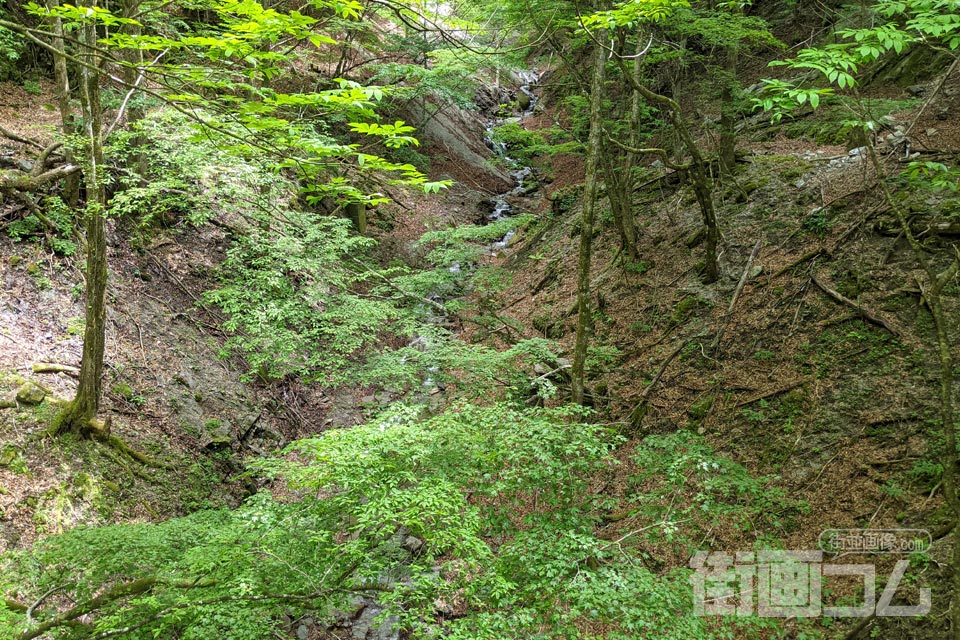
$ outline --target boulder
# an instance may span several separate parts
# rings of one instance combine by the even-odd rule
[[[16,400],[22,404],[33,405],[41,404],[46,396],[46,391],[41,387],[32,381],[28,381],[19,388],[16,393]]]

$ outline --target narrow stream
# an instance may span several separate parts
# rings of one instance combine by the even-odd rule
[[[530,195],[537,187],[527,183],[533,174],[532,168],[524,166],[508,156],[506,146],[494,140],[493,131],[495,127],[510,122],[518,122],[533,111],[538,99],[534,91],[540,79],[540,74],[530,71],[519,74],[523,84],[520,89],[529,99],[529,105],[521,115],[489,122],[486,127],[485,143],[508,165],[510,175],[517,184],[511,189],[492,198],[493,209],[485,217],[489,223],[511,215],[514,209],[507,199]],[[337,619],[334,626],[351,630],[351,638],[359,640],[398,640],[397,618],[391,615],[378,624],[377,617],[384,612],[384,605],[374,596],[358,596],[353,599],[352,604],[360,613],[350,618]],[[445,389],[438,366],[428,366],[422,373],[421,387],[414,395],[421,403],[442,403]],[[408,531],[401,528],[396,535],[397,546],[413,557],[423,544],[422,540],[410,535]],[[441,325],[447,324],[451,319],[424,303],[422,310],[426,322]],[[429,351],[435,347],[427,335],[418,335],[406,345],[421,352]],[[496,255],[507,247],[516,233],[511,230],[500,240],[488,245],[490,255]],[[372,580],[387,587],[400,581],[403,577],[386,573]],[[447,268],[453,275],[471,271],[473,266],[456,263]],[[442,303],[450,293],[437,291],[427,297],[433,302]],[[309,638],[310,628],[305,623],[297,628],[297,638]]]
[[[486,124],[484,142],[495,154],[507,164],[509,172],[516,184],[511,189],[493,197],[491,201],[492,208],[484,217],[487,224],[513,215],[513,208],[508,199],[531,195],[536,189],[536,184],[529,184],[534,172],[531,167],[521,165],[518,161],[510,157],[506,145],[496,140],[494,136],[494,128],[510,122],[521,122],[523,118],[532,113],[539,99],[535,91],[542,74],[532,71],[522,71],[518,75],[522,84],[519,89],[529,100],[527,107],[520,115],[492,120]],[[443,383],[438,380],[439,368],[430,367],[424,372],[420,392],[425,400],[445,390]],[[489,244],[487,250],[489,255],[496,256],[507,248],[515,235],[515,231],[510,230],[499,240]],[[442,325],[448,324],[450,318],[439,314],[434,310],[423,304],[423,313],[428,323]],[[432,347],[429,338],[419,334],[407,345],[420,351],[429,351]],[[450,273],[456,275],[470,271],[474,266],[455,263],[447,267]],[[447,293],[436,291],[427,297],[434,302],[443,303]]]
[[[522,165],[516,160],[508,155],[508,150],[505,144],[496,140],[494,134],[495,127],[514,122],[519,123],[527,116],[532,114],[540,98],[535,91],[542,74],[533,69],[532,71],[520,71],[518,75],[522,83],[519,89],[527,98],[529,102],[526,108],[520,115],[492,120],[487,123],[484,141],[497,157],[502,159],[509,168],[509,174],[515,181],[515,185],[511,190],[494,196],[492,211],[486,215],[486,221],[491,222],[507,217],[513,213],[513,206],[508,202],[508,198],[529,195],[535,188],[531,189],[526,183],[533,173],[531,167]],[[515,234],[512,229],[500,240],[491,244],[489,248],[492,255],[496,255],[508,246]]]

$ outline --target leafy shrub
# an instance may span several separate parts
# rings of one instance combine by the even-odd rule
[[[5,81],[13,80],[19,78],[22,71],[19,62],[26,51],[26,43],[22,36],[0,26],[0,80]],[[6,18],[5,14],[0,11],[0,17]]]
[[[594,535],[596,500],[587,483],[590,477],[613,463],[610,453],[619,440],[603,427],[585,422],[584,408],[522,409],[503,404],[484,407],[460,404],[433,418],[420,419],[418,410],[399,406],[376,422],[295,442],[281,457],[257,462],[253,471],[290,483],[293,493],[281,502],[264,489],[235,511],[204,511],[162,523],[75,529],[42,541],[31,550],[3,555],[2,591],[21,602],[37,602],[28,625],[35,629],[47,624],[55,637],[69,638],[71,621],[88,612],[98,634],[126,629],[125,637],[136,639],[163,637],[251,640],[284,634],[283,620],[308,614],[324,619],[356,597],[373,593],[409,637],[441,636],[461,640],[539,637],[547,629],[551,638],[583,637],[584,628],[603,629],[603,637],[618,640],[647,636],[671,640],[734,637],[727,621],[695,617],[686,570],[659,576],[647,569],[629,543],[604,541]],[[767,494],[739,468],[715,457],[698,441],[677,433],[638,450],[651,474],[662,477],[664,496],[691,481],[701,492],[689,512],[738,501],[758,510],[771,506],[752,501]],[[27,622],[25,608],[0,610],[0,630],[19,633]],[[460,603],[461,614],[446,620],[437,616],[437,602]],[[410,536],[422,543],[410,552]]]
[[[524,164],[530,164],[536,157],[548,154],[551,150],[551,146],[540,132],[528,130],[515,122],[510,122],[499,126],[493,130],[493,140],[506,146],[507,151],[510,156]]]
[[[643,497],[638,503],[642,512],[653,522],[665,519],[676,521],[688,517],[695,523],[693,530],[708,528],[723,520],[741,528],[755,529],[760,521],[776,527],[783,525],[780,514],[803,506],[792,501],[780,490],[769,486],[771,478],[755,478],[743,466],[715,452],[700,435],[687,431],[681,431],[673,434],[648,436],[637,449],[633,459],[639,474],[630,480],[634,487],[643,487]],[[676,500],[678,493],[686,497],[682,500]]]
[[[58,196],[52,196],[44,199],[41,205],[42,214],[56,227],[53,231],[32,213],[21,219],[11,222],[7,227],[7,233],[14,241],[21,241],[30,238],[48,238],[50,247],[55,252],[61,255],[70,256],[76,252],[77,246],[73,239],[73,216],[69,208]]]

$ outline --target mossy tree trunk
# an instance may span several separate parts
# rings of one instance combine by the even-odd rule
[[[630,76],[633,87],[642,97],[666,112],[675,131],[691,159],[686,167],[701,214],[706,233],[704,268],[703,279],[705,283],[712,283],[719,279],[718,250],[720,236],[719,225],[713,199],[713,182],[711,178],[708,165],[682,115],[680,105],[669,97],[653,92]]]
[[[86,437],[102,435],[102,428],[96,420],[101,394],[101,383],[105,345],[105,299],[107,279],[107,263],[105,229],[105,193],[101,178],[103,160],[102,135],[102,113],[99,84],[98,59],[93,50],[89,48],[80,53],[87,64],[82,67],[81,98],[88,158],[85,174],[86,201],[85,222],[87,244],[85,302],[85,325],[82,359],[76,396],[64,409],[58,417],[55,425],[58,432],[74,432]],[[96,33],[94,24],[87,24],[81,27],[81,40],[89,47],[96,45]]]
[[[934,344],[938,358],[940,382],[938,419],[943,439],[943,447],[941,452],[942,480],[946,502],[954,517],[952,560],[953,599],[951,605],[951,622],[953,639],[960,640],[960,489],[958,481],[957,429],[958,419],[954,402],[955,370],[956,363],[953,353],[953,342],[950,336],[950,325],[943,304],[943,290],[956,279],[960,270],[960,249],[954,248],[954,261],[940,273],[927,255],[926,250],[912,229],[908,216],[893,197],[886,179],[886,173],[874,147],[868,144],[867,150],[885,200],[899,223],[902,235],[906,239],[925,275],[924,281],[920,285],[922,297],[933,321],[934,329]]]
[[[597,45],[591,77],[590,118],[590,132],[588,138],[578,260],[577,311],[577,324],[572,366],[572,401],[583,405],[585,397],[584,389],[586,352],[592,327],[592,315],[590,305],[590,275],[593,231],[598,179],[597,175],[601,148],[603,122],[602,103],[605,74],[606,51]],[[606,36],[600,31],[596,37],[602,42]]]
[[[144,61],[143,51],[137,48],[129,48],[121,51],[127,66],[123,68],[124,80],[128,86],[135,87],[143,80],[139,77],[142,72],[140,68]],[[138,135],[131,141],[136,150],[130,157],[129,165],[131,169],[137,172],[141,179],[146,179],[148,171],[148,159],[145,151],[146,141],[142,135]],[[142,120],[145,114],[142,106],[137,100],[133,100],[127,108],[127,123],[134,123]],[[123,0],[121,13],[122,17],[133,19],[137,16],[141,4],[140,0]],[[124,31],[130,35],[136,37],[142,35],[142,28],[139,23],[123,25]]]
[[[56,96],[61,123],[61,131],[65,137],[74,133],[73,113],[70,100],[71,93],[65,51],[65,45],[63,24],[61,18],[53,18],[51,46],[60,54],[54,54],[54,75]],[[79,201],[80,175],[75,173],[67,176],[64,183],[63,194],[63,200],[71,208],[75,207]],[[69,146],[64,149],[66,165],[73,165],[74,159]],[[50,0],[49,5],[53,9],[60,4],[59,0]]]
[[[726,177],[734,175],[736,162],[736,133],[735,129],[736,115],[736,98],[737,88],[736,69],[738,57],[738,49],[736,45],[732,45],[726,49],[726,57],[722,80],[723,86],[720,98],[720,131],[718,149],[719,164],[722,176]]]
[[[633,206],[633,170],[636,165],[637,152],[632,149],[639,147],[640,137],[639,127],[642,104],[640,96],[635,92],[631,92],[632,96],[629,118],[629,134],[627,147],[619,158],[619,162],[608,161],[608,166],[616,164],[616,168],[608,171],[608,179],[607,190],[612,210],[621,238],[622,247],[628,261],[635,262],[639,259],[637,244],[638,235]],[[632,70],[633,82],[640,83],[642,70],[641,56],[644,48],[642,40],[638,39],[636,55]],[[604,155],[605,160],[614,154],[609,153]]]

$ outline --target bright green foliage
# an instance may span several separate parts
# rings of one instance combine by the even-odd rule
[[[816,109],[824,96],[834,95],[833,88],[806,88],[798,87],[792,82],[780,80],[764,80],[765,97],[754,99],[755,107],[774,112],[771,117],[772,122],[779,122],[783,116],[797,109],[808,102],[812,108]]]
[[[0,80],[10,80],[19,77],[20,73],[18,62],[25,53],[26,46],[22,36],[0,26]],[[6,18],[5,12],[0,12],[0,18]]]
[[[280,613],[311,608],[324,616],[330,605],[344,605],[353,594],[374,593],[384,602],[403,609],[403,625],[423,628],[433,624],[435,598],[463,597],[482,606],[490,597],[509,598],[519,587],[492,561],[491,536],[507,542],[530,524],[585,536],[579,508],[585,474],[603,464],[612,440],[601,428],[575,422],[582,417],[581,409],[518,410],[497,406],[486,409],[462,406],[421,423],[412,410],[399,410],[381,422],[349,430],[337,430],[290,446],[300,462],[279,459],[258,464],[260,471],[284,477],[303,493],[296,501],[279,502],[263,491],[234,512],[208,511],[156,525],[142,524],[77,529],[37,545],[31,552],[5,557],[4,591],[30,602],[53,586],[60,587],[33,613],[34,627],[50,619],[65,596],[82,605],[98,595],[108,594],[95,608],[95,632],[130,627],[128,638],[182,637],[189,638],[262,639],[280,625]],[[15,637],[25,626],[24,616],[4,612],[5,637]],[[407,534],[422,539],[424,549],[413,557],[400,548]],[[535,494],[540,502],[521,522],[510,519]],[[70,629],[58,628],[56,637],[70,637]],[[368,585],[380,583],[383,590],[369,592]]]
[[[54,225],[55,229],[50,229],[32,213],[21,219],[14,221],[7,225],[6,231],[13,240],[18,241],[33,237],[37,238],[46,237],[52,250],[61,255],[70,256],[76,252],[77,246],[73,239],[73,214],[58,196],[51,196],[41,201],[45,217]]]
[[[849,29],[836,32],[842,41],[799,51],[794,59],[774,62],[770,65],[783,65],[796,69],[814,70],[830,84],[843,89],[852,89],[857,83],[857,76],[864,66],[890,54],[901,54],[914,42],[936,43],[953,51],[960,46],[960,11],[952,0],[882,0],[872,7],[878,15],[892,21],[867,28]],[[775,111],[775,116],[803,104],[807,99],[815,109],[820,97],[829,93],[829,89],[805,89],[788,82],[767,80],[767,90],[773,96],[756,100],[756,107]]]
[[[287,210],[280,221],[261,213],[256,216],[263,224],[248,228],[235,242],[221,268],[224,285],[206,294],[204,299],[217,305],[230,316],[224,327],[235,334],[226,343],[227,349],[243,352],[252,369],[267,379],[295,376],[330,384],[343,380],[344,372],[364,348],[372,348],[388,335],[386,326],[393,335],[409,335],[412,331],[411,320],[388,302],[365,299],[353,292],[364,282],[364,275],[351,270],[347,257],[371,246],[372,240],[353,234],[349,220]]]
[[[164,523],[75,529],[4,560],[4,591],[27,603],[56,586],[33,612],[33,629],[72,606],[91,609],[94,633],[128,628],[123,638],[262,639],[282,630],[282,613],[308,613],[322,620],[357,595],[375,596],[414,638],[437,635],[458,639],[557,638],[601,637],[624,640],[641,636],[672,639],[731,637],[717,622],[695,617],[685,571],[662,577],[648,571],[634,554],[628,537],[613,543],[593,535],[595,505],[586,480],[613,462],[608,455],[618,440],[600,426],[583,423],[584,408],[528,409],[456,405],[441,415],[421,421],[416,410],[398,407],[374,424],[334,431],[289,446],[286,457],[258,462],[255,470],[292,483],[296,498],[277,501],[265,490],[234,511],[206,511]],[[4,611],[0,619],[6,637],[16,637],[27,625],[23,612]],[[445,621],[437,614],[437,601],[466,605],[466,615]],[[683,476],[701,460],[683,458],[668,467]],[[707,487],[711,493],[735,492],[752,485],[733,482],[727,487]],[[409,535],[417,537],[424,545],[413,553],[402,548]],[[67,625],[53,625],[53,638],[72,637]]]
[[[617,4],[614,9],[597,12],[582,19],[583,25],[589,28],[604,29],[615,29],[619,27],[631,29],[642,23],[662,20],[673,14],[678,8],[689,7],[689,2],[685,0],[629,0]]]
[[[508,152],[511,157],[525,164],[529,164],[537,158],[551,153],[554,149],[546,140],[542,132],[527,130],[518,123],[510,122],[497,127],[493,131],[493,140],[506,146]]]
[[[915,161],[908,164],[905,176],[910,179],[935,188],[956,191],[960,188],[960,170],[948,167],[941,163],[929,161]]]
[[[745,530],[764,529],[764,525],[783,526],[782,513],[798,509],[801,505],[794,503],[780,490],[769,486],[774,478],[755,478],[741,465],[716,453],[700,436],[688,431],[680,431],[674,434],[647,437],[634,455],[634,462],[640,473],[630,481],[643,489],[643,495],[638,497],[636,509],[659,526],[649,534],[652,539],[665,535],[693,543],[697,532],[708,529],[723,520]]]
[[[118,164],[127,164],[141,152],[145,154],[147,181],[131,171],[118,172],[114,178],[117,188],[109,203],[108,215],[130,218],[143,230],[161,224],[173,224],[184,220],[193,225],[200,225],[219,214],[243,216],[270,208],[273,203],[292,200],[289,183],[272,171],[270,165],[261,166],[240,156],[241,147],[211,146],[207,137],[197,123],[174,111],[158,109],[132,126],[132,131],[121,131],[112,135],[106,148],[108,156]],[[146,149],[135,145],[140,138],[147,141]]]
[[[281,40],[308,41],[314,46],[333,44],[337,41],[324,33],[322,21],[294,10],[284,14],[252,0],[226,0],[212,4],[218,21],[171,33],[166,30],[136,35],[116,29],[100,44],[109,51],[136,49],[151,55],[159,51],[176,62],[146,66],[143,71],[161,87],[150,91],[202,125],[208,136],[223,146],[232,146],[248,155],[272,156],[279,167],[292,168],[301,174],[304,193],[315,201],[330,195],[342,201],[379,201],[365,198],[344,174],[362,169],[398,173],[400,182],[418,185],[429,194],[450,183],[430,181],[412,165],[392,163],[368,152],[362,145],[345,138],[348,131],[373,137],[392,149],[417,143],[411,128],[400,122],[388,126],[377,123],[376,107],[388,92],[388,88],[364,85],[342,78],[311,93],[287,93],[274,89],[270,83],[292,58],[276,50]],[[31,3],[29,9],[38,16],[59,16],[70,24],[92,20],[108,26],[135,24],[142,29],[155,26],[117,17],[105,9],[62,5],[51,11]],[[364,7],[356,2],[314,1],[314,9],[333,10],[341,19],[358,20]]]
[[[388,85],[398,85],[391,95],[398,99],[429,98],[431,102],[447,103],[466,109],[474,108],[473,99],[479,86],[478,80],[485,71],[492,78],[498,71],[506,76],[511,69],[497,57],[483,56],[464,51],[452,51],[433,47],[416,38],[405,38],[395,42],[405,56],[411,54],[411,48],[421,47],[425,49],[422,54],[429,64],[420,64],[393,62],[377,65],[371,81]]]
[[[702,6],[678,7],[672,15],[664,21],[664,29],[691,39],[695,44],[705,48],[734,46],[745,49],[761,47],[782,48],[783,46],[770,32],[767,24],[763,19],[752,16],[745,16],[734,10],[740,8],[725,2],[713,10]]]

